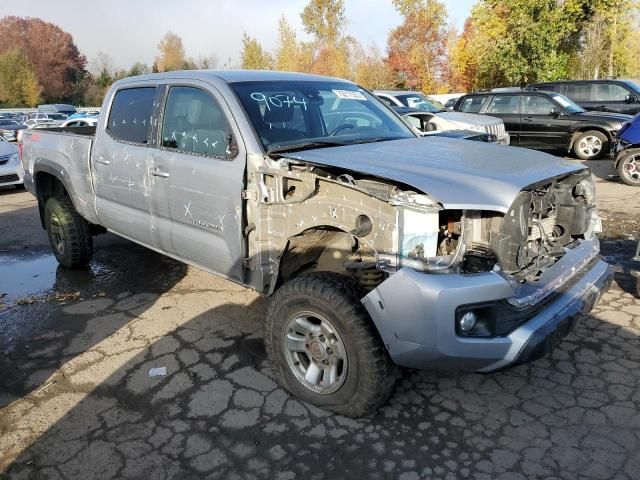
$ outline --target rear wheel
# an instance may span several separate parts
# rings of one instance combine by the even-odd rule
[[[87,266],[92,256],[93,250],[93,243],[89,223],[78,214],[68,196],[54,196],[47,199],[45,206],[45,225],[53,252],[60,265],[67,268],[82,268]]]
[[[366,311],[360,301],[362,295],[357,285],[344,276],[333,273],[312,273],[292,279],[281,287],[270,301],[265,328],[265,345],[270,358],[277,366],[281,385],[299,398],[320,407],[349,416],[359,416],[372,412],[384,403],[391,394],[398,375],[398,368],[393,364]]]
[[[618,163],[618,173],[621,179],[625,184],[633,186],[640,186],[640,149],[630,149]]]
[[[581,133],[574,142],[573,149],[574,153],[579,159],[586,160],[594,160],[600,158],[609,152],[610,144],[608,137],[600,131],[594,130]]]

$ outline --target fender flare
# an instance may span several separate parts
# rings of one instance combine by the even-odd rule
[[[42,192],[38,188],[38,174],[43,173],[50,175],[59,181],[67,193],[76,211],[78,208],[75,201],[76,193],[68,173],[63,167],[45,162],[39,161],[34,166],[32,177],[34,193],[38,202],[41,223],[44,229],[44,201]]]

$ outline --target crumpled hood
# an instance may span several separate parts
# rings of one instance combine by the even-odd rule
[[[322,166],[338,167],[406,184],[428,195],[448,209],[478,209],[506,212],[522,189],[532,184],[585,169],[583,165],[559,159],[551,155],[526,149],[440,137],[424,137],[411,139],[316,149],[286,154],[288,158]]]

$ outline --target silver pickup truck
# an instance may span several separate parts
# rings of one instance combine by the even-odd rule
[[[270,296],[264,336],[268,355],[278,368],[280,384],[303,400],[353,417],[373,410],[391,395],[399,367],[490,372],[539,358],[572,328],[580,313],[589,311],[612,280],[612,268],[598,257],[600,221],[594,205],[594,185],[589,171],[580,165],[528,150],[443,138],[420,138],[388,107],[360,86],[338,79],[290,73],[239,71],[190,71],[141,76],[118,81],[106,95],[97,128],[25,131],[23,153],[26,187],[37,197],[42,222],[59,263],[71,269],[86,266],[92,256],[92,236],[106,230]]]

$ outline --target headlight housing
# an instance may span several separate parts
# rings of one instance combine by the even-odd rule
[[[8,163],[12,164],[16,164],[19,163],[19,154],[16,152],[10,156],[9,161]]]
[[[581,196],[584,198],[587,204],[592,205],[595,203],[596,197],[595,183],[591,174],[576,184],[575,191],[576,195]]]
[[[447,228],[456,229],[455,236],[461,237],[460,222],[444,222],[448,224],[443,227],[441,219],[442,210],[426,196],[412,193],[402,193],[389,202],[397,206],[398,231],[397,245],[398,267],[408,267],[421,271],[441,271],[449,269],[460,261],[462,248],[458,248],[461,241],[457,241],[455,250],[445,255],[439,254],[443,236],[449,235]]]

